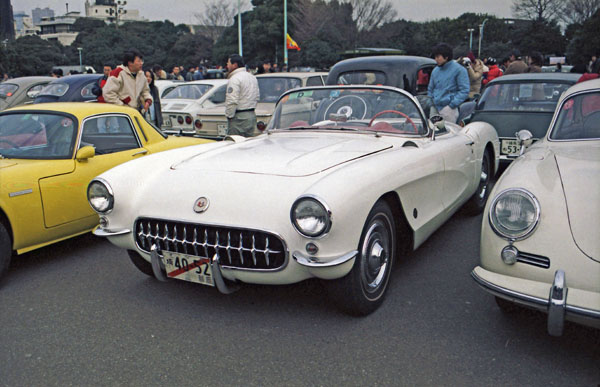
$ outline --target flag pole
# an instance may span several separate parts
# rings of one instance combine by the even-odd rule
[[[242,42],[242,30],[241,19],[240,4],[240,0],[237,1],[238,11],[238,47],[239,55],[243,57]]]
[[[287,69],[288,62],[288,58],[287,37],[287,0],[284,0],[284,65]]]

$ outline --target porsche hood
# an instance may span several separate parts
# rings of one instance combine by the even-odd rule
[[[600,261],[600,240],[597,233],[600,228],[600,185],[597,180],[600,175],[600,147],[596,145],[585,149],[555,150],[555,158],[560,175],[568,209],[568,215],[573,237],[579,248],[588,256],[596,261]]]
[[[180,170],[220,172],[230,172],[298,177],[311,175],[350,161],[392,148],[392,144],[387,144],[377,141],[363,138],[347,138],[355,136],[315,136],[313,132],[310,136],[301,134],[281,136],[274,134],[223,147],[197,155],[171,167]]]

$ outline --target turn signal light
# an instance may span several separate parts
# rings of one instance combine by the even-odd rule
[[[202,127],[203,126],[201,121],[200,120],[196,120],[194,124],[196,129],[201,129]]]

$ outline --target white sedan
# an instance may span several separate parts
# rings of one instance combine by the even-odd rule
[[[217,107],[224,107],[225,102],[227,79],[212,79],[187,82],[179,84],[171,90],[161,99],[161,103],[163,122],[162,128],[165,133],[170,134],[180,134],[193,135],[202,131],[202,124],[199,118],[200,114],[205,110]]]
[[[415,98],[403,90],[385,86],[333,86],[297,89],[286,92],[279,101],[266,133],[254,138],[230,137],[221,142],[166,152],[114,168],[93,180],[88,187],[89,202],[101,217],[101,226],[94,232],[128,251],[132,261],[141,271],[162,280],[179,279],[217,287],[223,294],[233,291],[242,283],[271,284],[290,284],[314,277],[323,279],[337,303],[352,314],[365,315],[375,310],[381,303],[388,287],[392,265],[407,252],[418,247],[466,202],[471,213],[481,213],[488,195],[491,180],[498,166],[499,143],[495,130],[488,123],[474,123],[464,127],[444,122],[439,115],[428,119]]]
[[[481,234],[481,265],[473,269],[472,276],[482,288],[495,295],[498,305],[507,312],[515,309],[515,304],[542,310],[548,314],[548,333],[561,336],[565,319],[600,328],[600,80],[583,82],[568,89],[560,99],[550,127],[545,137],[528,148],[505,172],[495,186],[487,206]],[[530,145],[532,135],[524,130],[517,135],[524,147]]]

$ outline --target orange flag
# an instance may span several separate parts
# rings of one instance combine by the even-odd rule
[[[300,51],[300,48],[297,43],[293,40],[289,34],[286,35],[287,49],[290,50],[295,50]]]

